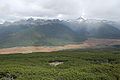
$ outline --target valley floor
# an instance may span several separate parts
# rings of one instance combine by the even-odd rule
[[[20,47],[6,48],[0,49],[0,54],[12,54],[21,53],[25,53],[40,52],[49,52],[58,51],[72,49],[78,49],[93,48],[97,48],[110,47],[116,45],[120,46],[120,39],[89,39],[81,43],[75,43],[77,44],[73,43],[75,44],[70,44],[62,46],[34,46]]]
[[[120,49],[115,49],[94,49],[72,50],[53,52],[42,52],[27,54],[1,54],[0,57],[0,80],[120,80]]]

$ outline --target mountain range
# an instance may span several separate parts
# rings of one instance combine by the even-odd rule
[[[120,39],[120,26],[118,23],[111,21],[103,20],[87,19],[87,20],[81,17],[80,18],[72,20],[68,20],[50,19],[36,19],[30,18],[26,20],[22,20],[11,23],[12,22],[6,22],[2,24],[0,24],[0,48],[6,48],[20,46],[53,46],[69,44],[74,43],[79,43],[86,40],[90,38],[105,39]]]

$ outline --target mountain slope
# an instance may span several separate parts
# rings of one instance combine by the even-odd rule
[[[96,38],[111,39],[120,39],[120,28],[119,30],[120,26],[117,26],[116,28],[117,23],[116,25],[111,23],[111,24],[107,22],[109,21],[95,20],[83,20],[85,19],[79,20],[78,19],[76,20],[70,21],[69,27],[76,32],[81,34],[87,37],[88,38]]]
[[[71,43],[78,41],[80,41],[80,36],[77,34],[75,32],[65,25],[61,23],[59,22],[61,21],[55,22],[54,22],[47,23],[47,21],[43,22],[47,24],[41,24],[43,25],[39,24],[35,23],[36,24],[30,24],[34,21],[30,21],[29,23],[25,24],[21,23],[23,24],[14,24],[1,27],[0,32],[1,30],[0,34],[1,38],[0,36],[0,45],[1,43],[0,47],[7,47],[24,46],[31,46],[36,45],[34,46],[47,45],[61,45]]]
[[[112,24],[107,23],[109,22],[94,20],[84,20],[86,19],[78,20],[82,18],[75,20],[67,21],[63,20],[61,21],[57,19],[49,20],[39,19],[35,20],[31,18],[27,20],[22,20],[12,23],[7,22],[3,24],[0,25],[0,48],[4,48],[20,46],[51,46],[62,45],[79,42],[86,40],[90,38],[110,39],[120,39],[120,29],[116,27]]]
[[[96,38],[110,39],[120,39],[120,30],[113,26],[105,23],[101,23],[97,28],[91,28],[91,30],[88,30],[89,35],[88,33],[89,37]]]

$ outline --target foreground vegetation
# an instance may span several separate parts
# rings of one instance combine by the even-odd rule
[[[56,52],[46,53],[40,53],[22,54],[14,54],[4,55],[0,55],[0,80],[120,80],[120,49],[103,49],[99,50],[95,49],[97,50],[73,50]],[[52,66],[48,64],[51,62],[54,61],[60,61],[64,63],[56,66]]]

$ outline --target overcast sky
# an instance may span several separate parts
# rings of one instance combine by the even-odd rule
[[[68,19],[73,19],[82,16],[89,19],[90,18],[99,19],[103,19],[120,21],[120,0],[0,0],[0,22],[5,21],[13,21],[25,18],[33,17],[36,18],[51,18]]]

